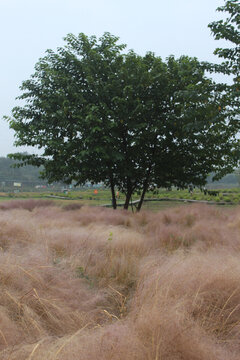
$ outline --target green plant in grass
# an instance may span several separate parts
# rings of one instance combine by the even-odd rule
[[[79,265],[76,269],[76,271],[77,277],[87,280],[88,283],[92,288],[94,284],[93,282],[93,279],[90,279],[88,275],[87,275],[85,270],[84,267],[80,266]]]
[[[112,241],[113,237],[113,233],[111,231],[109,234],[108,241]]]

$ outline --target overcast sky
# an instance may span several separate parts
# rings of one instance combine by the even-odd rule
[[[217,62],[217,58],[213,54],[214,49],[224,43],[214,40],[207,25],[211,22],[221,18],[222,14],[216,13],[216,8],[224,4],[224,0],[100,0],[0,0],[0,32],[1,36],[0,81],[1,88],[0,105],[0,156],[6,156],[8,153],[27,149],[13,147],[14,137],[6,122],[2,120],[3,115],[10,115],[13,107],[17,105],[16,96],[20,95],[19,88],[22,81],[27,79],[34,71],[34,65],[47,49],[55,49],[63,44],[63,37],[68,33],[76,34],[83,32],[88,35],[95,35],[100,36],[106,31],[120,37],[120,42],[127,44],[129,48],[142,55],[147,51],[153,51],[157,55],[165,58],[171,54],[177,57],[184,55],[195,56],[202,60]]]

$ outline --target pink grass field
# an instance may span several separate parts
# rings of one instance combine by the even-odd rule
[[[29,200],[0,203],[0,360],[172,360],[240,360],[240,208],[224,209],[208,206],[191,205],[171,209],[157,213],[145,212],[137,214],[94,207],[83,207],[79,209],[62,208],[50,202]]]

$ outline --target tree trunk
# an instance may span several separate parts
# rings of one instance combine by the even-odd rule
[[[116,196],[115,197],[114,183],[112,178],[111,177],[110,184],[112,196],[112,205],[113,209],[117,209]]]
[[[146,192],[149,186],[151,173],[153,164],[153,162],[149,164],[149,167],[147,173],[146,178],[143,185],[143,189],[141,197],[137,207],[137,211],[138,213],[141,209]],[[152,158],[153,160],[154,156],[156,150],[157,134],[153,142],[154,144],[153,150],[152,153]]]
[[[137,206],[137,211],[138,213],[141,209],[145,195],[148,188],[148,183],[147,183],[143,185],[145,186],[144,187],[141,195],[140,201]]]
[[[149,186],[149,182],[151,173],[152,166],[151,164],[147,172],[146,178],[143,185],[143,189],[141,197],[137,207],[137,211],[138,213],[141,209],[145,195],[147,190]],[[154,152],[153,153],[154,155]]]
[[[128,190],[126,196],[124,207],[125,210],[128,210],[129,205],[132,194],[132,191]]]

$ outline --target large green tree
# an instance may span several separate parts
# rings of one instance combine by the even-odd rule
[[[205,184],[207,175],[213,170],[218,178],[228,173],[238,161],[239,152],[238,141],[235,137],[239,125],[228,117],[229,98],[225,96],[224,85],[217,85],[204,74],[204,67],[197,59],[184,56],[177,60],[172,56],[165,61],[151,53],[141,56],[133,52],[123,53],[125,46],[118,44],[118,38],[106,33],[99,39],[81,34],[75,36],[70,34],[65,39],[66,45],[55,52],[49,50],[44,58],[40,59],[30,80],[23,82],[21,100],[25,100],[25,105],[14,108],[9,122],[16,135],[16,146],[24,145],[35,146],[42,150],[42,155],[11,154],[12,158],[20,160],[23,165],[28,164],[45,167],[42,174],[49,182],[58,181],[82,183],[88,180],[95,182],[102,181],[112,189],[113,208],[116,208],[115,188],[125,192],[126,198],[124,208],[128,208],[132,194],[136,191],[140,191],[141,199],[137,209],[140,210],[147,190],[154,187],[175,185],[179,187],[186,187],[189,183],[200,186]]]

